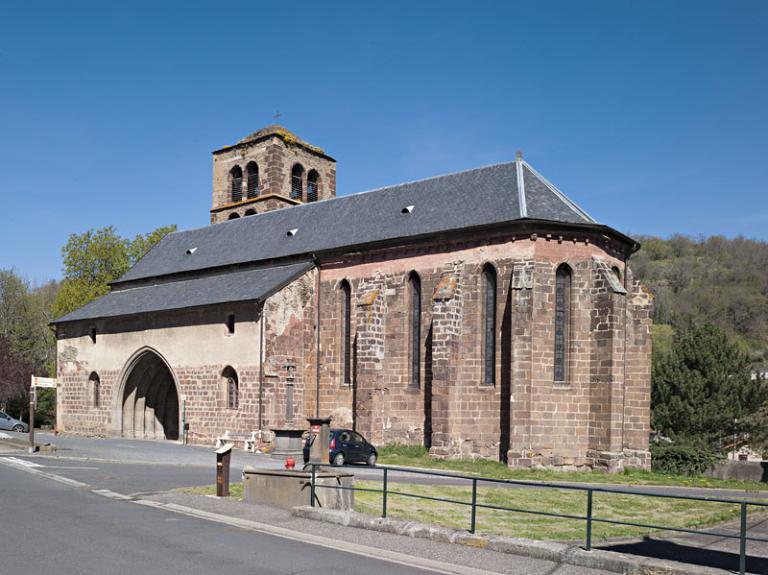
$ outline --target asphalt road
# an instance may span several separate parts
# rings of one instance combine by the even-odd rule
[[[181,445],[175,442],[113,438],[98,439],[69,436],[55,436],[38,432],[36,436],[37,441],[56,443],[57,451],[49,456],[34,456],[44,460],[45,465],[54,465],[53,461],[87,461],[89,465],[99,466],[104,481],[109,481],[108,477],[112,477],[116,484],[122,481],[120,493],[154,492],[179,487],[214,484],[215,458],[212,447]],[[757,492],[744,490],[650,486],[626,486],[603,484],[577,484],[583,487],[607,488],[639,493],[653,493],[735,499],[755,499],[768,498],[768,491]],[[280,468],[284,463],[262,454],[253,454],[234,449],[231,464],[231,476],[233,481],[239,480],[244,466],[261,468]],[[413,483],[467,485],[468,481],[424,476],[401,472],[389,472],[389,481]],[[381,480],[382,470],[369,469],[364,466],[354,466],[355,476],[361,479]],[[143,463],[141,472],[117,464]],[[12,434],[23,439],[26,434]],[[0,440],[0,454],[4,450]],[[508,487],[518,487],[515,483]]]
[[[196,518],[178,515],[128,502],[117,501],[76,489],[3,465],[0,469],[0,515],[3,519],[3,535],[0,539],[0,561],[3,573],[15,573],[71,575],[134,575],[138,573],[157,573],[195,575],[240,575],[244,573],[273,574],[323,573],[348,574],[422,574],[428,571],[273,536],[245,531]]]

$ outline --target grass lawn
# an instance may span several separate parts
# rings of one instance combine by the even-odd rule
[[[729,504],[633,496],[595,492],[593,496],[593,517],[672,527],[699,528],[739,517],[739,505]],[[436,524],[459,529],[470,529],[471,506],[444,502],[417,499],[393,493],[398,492],[466,502],[471,502],[471,487],[445,486],[390,483],[388,497],[388,517]],[[541,516],[525,513],[483,509],[477,509],[476,531],[481,533],[538,539],[583,541],[586,533],[585,521]],[[587,493],[555,489],[478,487],[478,503],[524,510],[582,516],[586,514]],[[650,533],[650,529],[593,522],[593,542],[613,537],[634,536]],[[355,511],[380,516],[382,508],[381,493],[355,492]],[[356,481],[356,487],[381,489],[380,482]]]
[[[443,460],[430,457],[425,448],[418,446],[390,445],[382,447],[379,451],[379,463],[384,465],[418,467],[500,479],[536,480],[542,481],[615,484],[630,485],[658,485],[746,490],[751,492],[763,490],[768,490],[768,485],[759,482],[731,480],[722,480],[700,476],[679,476],[639,470],[627,470],[622,474],[613,474],[586,471],[582,472],[566,472],[562,471],[509,469],[504,463],[484,459],[466,460]]]
[[[739,505],[600,493],[595,493],[593,501],[593,517],[675,527],[701,528],[738,517]],[[388,490],[388,518],[410,520],[469,530],[471,513],[469,505],[418,499],[397,494],[407,493],[463,502],[471,502],[471,487],[423,485],[390,482]],[[484,509],[477,509],[476,532],[483,533],[546,540],[562,540],[583,542],[585,535],[585,521],[539,516],[526,513]],[[530,489],[478,487],[478,503],[535,511],[582,516],[586,513],[586,494],[567,490],[528,488]],[[593,542],[615,537],[643,535],[649,533],[649,529],[593,522]],[[380,493],[357,491],[355,495],[355,511],[376,516],[382,515],[382,497]],[[201,487],[185,488],[178,491],[204,495],[215,495],[215,485]],[[358,480],[354,483],[357,488],[381,490],[382,482]],[[243,495],[243,483],[231,483],[230,498],[241,499]]]

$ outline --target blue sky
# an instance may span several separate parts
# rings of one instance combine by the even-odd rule
[[[513,159],[519,148],[530,163],[600,221],[630,234],[734,234],[768,240],[768,1],[582,1],[426,2],[152,1],[98,2],[6,0],[0,9],[0,268],[12,267],[36,283],[61,276],[61,248],[69,234],[112,224],[126,237],[174,222],[182,229],[207,225],[211,183],[211,152],[271,122],[279,109],[283,125],[338,159],[338,193],[344,194]]]

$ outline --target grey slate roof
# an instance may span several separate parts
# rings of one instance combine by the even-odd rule
[[[393,240],[520,220],[525,218],[582,224],[597,223],[521,159],[515,161],[388,187],[376,190],[278,210],[168,235],[115,284],[170,274],[203,270],[209,268],[305,255],[378,241]],[[403,208],[413,205],[411,214],[402,214]],[[297,230],[294,236],[287,235],[290,230]]]
[[[105,318],[144,313],[149,313],[167,310],[174,310],[239,301],[263,300],[313,267],[312,262],[303,262],[295,264],[262,268],[236,272],[221,273],[204,277],[116,290],[53,322],[60,323],[89,319]]]

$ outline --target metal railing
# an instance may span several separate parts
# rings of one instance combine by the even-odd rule
[[[489,478],[391,466],[377,466],[364,469],[383,472],[382,489],[376,489],[338,485],[321,485],[317,483],[317,470],[331,465],[321,464],[308,464],[311,470],[310,506],[316,506],[318,488],[377,493],[382,495],[381,518],[387,518],[388,495],[454,504],[471,507],[469,533],[475,534],[477,527],[477,509],[484,509],[520,513],[585,522],[585,550],[592,550],[593,523],[600,523],[640,528],[655,531],[667,531],[739,540],[739,575],[746,575],[746,549],[748,541],[768,543],[768,538],[749,536],[747,523],[748,507],[768,508],[768,503],[754,500],[694,496],[648,491],[641,492],[618,488],[586,486],[563,483]],[[707,531],[695,529],[618,520],[595,516],[593,503],[595,494],[599,493],[716,503],[739,506],[740,529],[738,534],[719,531]],[[567,514],[495,505],[478,502],[478,486],[480,482],[484,484],[586,492],[586,507],[584,515]],[[389,487],[389,472],[395,472],[417,476],[435,477],[457,481],[465,481],[471,483],[471,500],[467,501],[423,495],[394,490]]]

